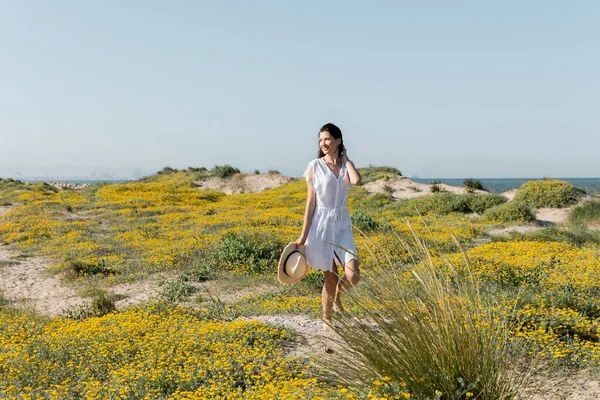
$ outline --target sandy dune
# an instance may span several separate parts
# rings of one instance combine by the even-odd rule
[[[399,176],[389,179],[388,181],[378,180],[368,183],[362,186],[366,190],[371,193],[380,193],[389,194],[396,199],[409,199],[424,196],[431,194],[431,185],[412,181],[409,177]],[[442,189],[449,192],[457,194],[463,194],[468,192],[465,188],[453,186],[442,183],[437,185]],[[488,193],[476,189],[475,193]]]
[[[251,174],[238,174],[226,179],[216,178],[211,178],[194,182],[197,187],[201,189],[217,190],[229,194],[235,194],[261,192],[265,190],[274,188],[296,179],[291,177],[282,175],[278,173],[272,172],[273,173]]]

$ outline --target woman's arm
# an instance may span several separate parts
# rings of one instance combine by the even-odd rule
[[[344,153],[342,156],[343,159],[346,163],[347,168],[351,184],[354,185],[360,185],[362,177],[354,165],[349,159],[347,155],[347,149],[344,149]]]
[[[309,184],[307,184],[308,190],[307,197],[307,201],[305,210],[304,217],[303,227],[301,235],[296,242],[297,245],[304,245],[308,237],[308,233],[309,233],[316,204],[316,194],[313,190]]]

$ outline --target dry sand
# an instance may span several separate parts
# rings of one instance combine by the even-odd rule
[[[412,181],[410,178],[402,176],[397,176],[385,181],[380,179],[363,185],[362,187],[370,193],[380,193],[389,194],[395,199],[409,199],[424,196],[431,194],[431,185]],[[442,183],[437,185],[442,189],[449,192],[457,194],[463,194],[468,192],[465,188],[453,186]],[[488,192],[477,190],[474,193],[486,193]]]
[[[201,189],[217,190],[229,194],[235,194],[259,192],[277,187],[296,179],[291,177],[285,176],[275,172],[270,173],[254,174],[238,174],[226,179],[216,178],[211,178],[194,182],[197,187]]]
[[[589,400],[600,399],[600,382],[596,376],[590,371],[575,371],[573,372],[566,372],[560,375],[556,374],[548,376],[537,376],[531,382],[530,387],[536,390],[536,393],[531,400]]]
[[[46,269],[49,262],[43,258],[35,257],[19,259],[18,254],[7,250],[6,246],[1,245],[0,250],[0,288],[5,299],[15,306],[34,309],[43,314],[52,316],[61,314],[64,309],[77,307],[85,304],[88,300],[78,296],[73,289],[63,286],[58,278],[49,274]]]
[[[506,191],[500,194],[502,195],[508,199],[510,201],[511,199],[512,201],[515,196],[518,190],[519,189],[513,189]]]

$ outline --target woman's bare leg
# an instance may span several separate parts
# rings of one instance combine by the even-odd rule
[[[345,290],[350,289],[357,285],[360,280],[359,263],[357,259],[352,259],[344,265],[344,278],[338,282],[336,286],[336,290],[334,300],[336,307],[339,311],[343,311],[341,300],[341,293]]]
[[[326,324],[330,325],[332,324],[331,317],[331,311],[333,303],[336,293],[338,282],[337,267],[335,263],[333,263],[333,271],[324,271],[325,283],[322,290],[322,299],[323,315],[323,319]]]

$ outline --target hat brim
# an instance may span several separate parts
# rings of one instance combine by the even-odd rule
[[[305,255],[301,248],[297,248],[296,242],[290,242],[284,249],[282,253],[279,261],[278,270],[278,278],[281,283],[286,284],[290,284],[295,283],[299,281],[305,277],[308,272],[310,268],[307,263]],[[284,272],[283,268],[285,261],[290,254],[295,251],[299,251],[306,264],[306,267],[302,275],[294,276],[289,276]]]

